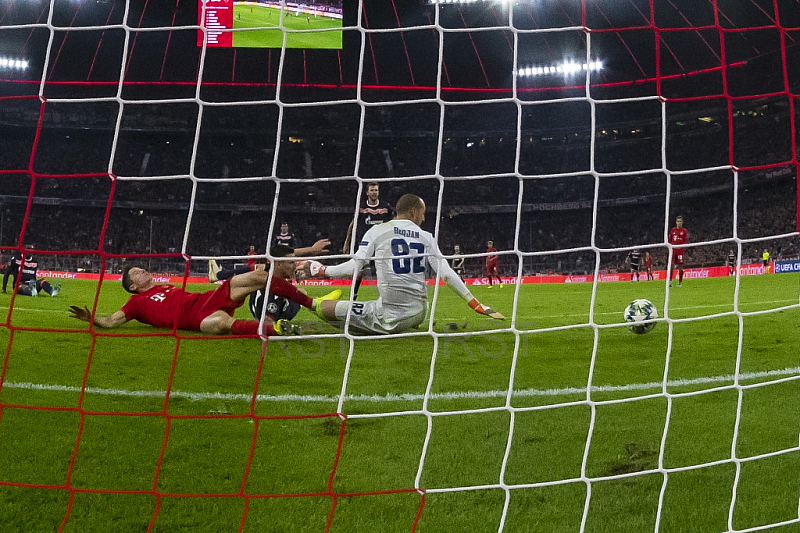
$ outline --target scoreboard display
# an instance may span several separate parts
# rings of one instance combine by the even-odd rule
[[[342,49],[343,0],[309,0],[305,2],[292,2],[284,0],[239,1],[231,0],[198,0],[198,23],[201,27],[197,35],[197,45],[211,47],[294,48]]]

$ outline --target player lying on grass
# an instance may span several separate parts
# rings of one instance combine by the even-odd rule
[[[12,256],[4,275],[3,280],[2,293],[6,293],[7,282],[9,276],[13,277],[12,287],[16,285],[16,292],[18,295],[35,297],[40,293],[44,292],[53,297],[57,296],[61,289],[61,282],[59,281],[52,286],[47,279],[37,278],[38,266],[38,261],[30,252],[26,251],[24,257],[16,253]],[[16,284],[18,275],[21,281],[17,287]],[[29,249],[33,246],[29,244],[25,247]]]
[[[425,319],[428,305],[428,292],[425,276],[426,267],[429,266],[478,313],[500,320],[504,319],[503,315],[481,304],[470,292],[464,283],[452,269],[442,255],[433,236],[419,227],[425,219],[425,203],[418,195],[406,194],[397,202],[395,219],[372,228],[365,234],[353,259],[339,265],[326,267],[315,261],[307,261],[301,265],[305,275],[312,277],[351,278],[366,262],[374,259],[377,269],[379,299],[366,302],[356,302],[328,300],[319,302],[316,311],[321,318],[342,328],[349,313],[351,331],[364,334],[385,334],[398,333],[418,325]]]
[[[251,265],[249,259],[247,265],[241,265],[231,268],[224,269],[220,267],[215,259],[209,259],[208,278],[211,283],[231,278],[235,275],[245,273],[253,270],[264,269],[267,267],[263,264],[256,264],[255,259]],[[318,240],[313,246],[293,249],[291,254],[295,257],[320,255],[327,254],[331,243],[327,238]],[[273,252],[274,248],[270,250],[271,255],[275,256]]]
[[[282,319],[291,320],[297,315],[301,308],[300,304],[272,291],[266,291],[261,287],[259,290],[250,293],[248,300],[248,306],[252,315],[256,320],[260,320],[263,312],[266,321],[276,322]],[[274,266],[273,277],[289,280],[295,275],[296,262],[291,260],[273,261]],[[270,250],[270,255],[276,258],[287,257],[294,257],[297,251],[286,245],[275,245]],[[341,291],[337,290],[332,292],[330,297],[337,298],[341,295]],[[304,289],[298,289],[301,293],[305,294]]]
[[[285,320],[265,324],[263,330],[259,331],[259,320],[235,320],[234,311],[241,306],[249,293],[265,288],[268,278],[268,270],[258,270],[235,276],[221,284],[217,289],[200,293],[191,293],[172,285],[156,285],[150,272],[140,267],[128,267],[123,271],[122,284],[124,289],[133,294],[123,308],[108,317],[94,316],[93,325],[105,328],[115,328],[133,319],[155,327],[195,331],[213,335],[285,335],[298,333],[298,327]],[[273,275],[270,287],[271,292],[313,310],[317,307],[319,302],[297,290],[290,282]],[[86,307],[70,306],[71,317],[87,322],[92,322],[91,311]],[[342,291],[335,291],[321,298],[338,298]]]

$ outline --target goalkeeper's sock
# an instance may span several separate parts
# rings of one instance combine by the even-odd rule
[[[281,278],[273,276],[269,289],[270,293],[280,296],[297,303],[313,311],[315,310],[314,300],[307,295],[302,293],[293,285],[289,282]]]

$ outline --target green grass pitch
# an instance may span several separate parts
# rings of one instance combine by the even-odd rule
[[[326,17],[301,14],[297,16],[292,12],[286,11],[283,17],[283,26],[288,30],[302,30],[297,32],[293,31],[286,32],[286,48],[307,48],[342,49],[342,20]],[[234,5],[233,29],[264,28],[279,28],[281,13],[279,9],[263,6]],[[233,47],[279,48],[283,47],[283,32],[279,29],[254,29],[247,31],[239,31],[233,32]],[[340,31],[307,31],[324,29]]]
[[[516,313],[523,335],[489,331],[503,325],[477,316],[447,287],[438,291],[434,331],[448,334],[437,339],[425,333],[399,339],[359,338],[352,344],[339,338],[270,340],[264,352],[259,340],[162,336],[94,337],[66,313],[69,304],[92,304],[96,282],[67,280],[59,297],[15,298],[9,327],[0,327],[5,379],[0,394],[0,522],[3,531],[105,531],[209,532],[324,531],[345,532],[411,532],[420,532],[497,531],[506,505],[504,532],[578,532],[586,507],[585,531],[653,532],[660,511],[660,532],[727,531],[734,482],[737,489],[731,524],[737,529],[795,520],[779,531],[797,531],[800,412],[798,275],[782,274],[740,278],[738,308],[747,315],[734,315],[734,278],[691,280],[669,291],[669,318],[647,335],[635,335],[619,325],[624,307],[635,298],[650,298],[664,317],[666,292],[664,282],[620,282],[599,284],[593,301],[591,284],[520,286]],[[516,287],[473,289],[479,300],[511,316]],[[109,282],[100,293],[97,312],[109,315],[127,299],[117,283]],[[114,332],[136,334],[160,332],[132,322]],[[344,421],[335,415],[345,379]],[[1,295],[0,309],[6,325],[10,295]],[[513,372],[513,393],[507,410],[507,390]],[[297,320],[317,320],[304,309]],[[590,310],[599,328],[588,327]],[[377,296],[368,286],[361,299]],[[465,330],[488,332],[464,338]],[[413,490],[417,478],[425,496]]]

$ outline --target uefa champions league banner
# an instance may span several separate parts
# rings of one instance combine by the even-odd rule
[[[773,271],[776,273],[793,272],[800,272],[800,259],[793,260],[783,260],[775,262]]]

